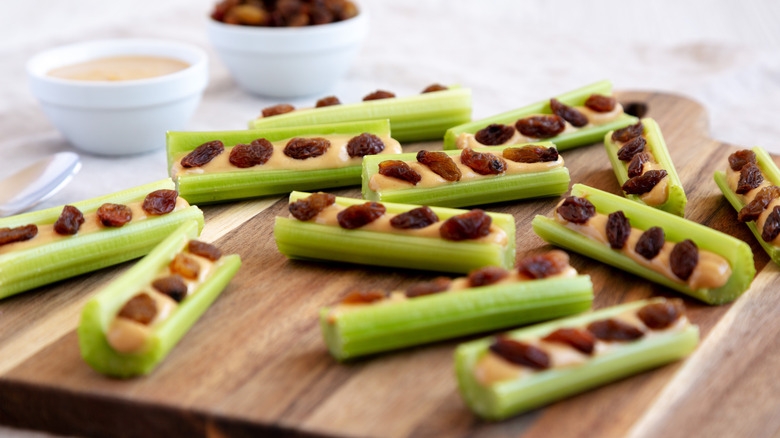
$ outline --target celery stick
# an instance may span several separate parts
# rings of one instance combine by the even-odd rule
[[[404,301],[362,306],[358,309],[346,311],[329,321],[330,308],[323,308],[320,312],[320,323],[325,341],[332,355],[340,361],[374,353],[406,347],[459,336],[550,319],[585,311],[591,307],[593,296],[590,276],[582,275],[574,277],[542,279],[493,285],[412,298]]]
[[[513,125],[518,119],[536,114],[551,114],[549,98],[531,105],[483,119],[459,125],[447,130],[444,139],[444,149],[456,149],[456,139],[462,133],[469,133],[473,134],[493,123]],[[563,150],[600,141],[606,132],[624,127],[636,123],[637,118],[624,113],[616,119],[608,123],[563,134],[552,138],[546,139],[555,143],[559,150]],[[561,102],[570,106],[581,106],[591,94],[612,95],[612,82],[604,80],[566,93],[556,97]]]
[[[679,331],[660,331],[639,340],[619,345],[603,353],[594,356],[581,365],[574,365],[535,372],[523,378],[498,382],[485,387],[475,378],[474,369],[477,362],[487,351],[493,339],[484,339],[462,344],[457,348],[455,355],[455,366],[460,392],[469,407],[478,415],[486,419],[499,420],[533,409],[591,388],[647,370],[684,357],[696,348],[699,338],[698,326],[690,325]],[[591,322],[615,316],[628,310],[638,309],[649,303],[662,300],[651,300],[634,302],[600,310],[583,315],[566,318],[514,331],[507,334],[512,339],[527,340],[545,336],[559,328],[583,327]]]
[[[213,269],[203,283],[181,302],[168,318],[152,328],[145,350],[137,353],[119,353],[112,348],[105,337],[114,318],[125,303],[150,283],[156,276],[187,244],[190,240],[197,237],[201,225],[191,221],[184,224],[171,234],[150,253],[120,277],[105,287],[85,305],[78,330],[79,344],[83,359],[98,372],[117,377],[127,377],[149,373],[163,360],[180,339],[207,309],[222,291],[240,266],[241,261],[238,255],[223,256],[215,262]]]
[[[391,157],[373,156],[364,157],[363,164],[362,193],[365,200],[457,207],[500,202],[521,199],[560,195],[568,190],[570,179],[568,169],[564,167],[553,168],[546,171],[518,174],[505,174],[489,176],[475,180],[453,182],[436,187],[424,188],[413,186],[406,189],[388,190],[377,192],[370,189],[369,184],[370,178],[378,172],[379,163],[388,159],[407,161],[416,161],[416,153],[395,155]],[[524,145],[513,145],[474,149],[481,152],[501,151],[509,147],[520,147]],[[452,157],[460,155],[461,150],[443,151]],[[549,142],[533,143],[545,147],[555,146]]]
[[[283,127],[297,127],[315,124],[324,124],[371,119],[389,119],[395,140],[406,142],[440,139],[447,129],[456,125],[467,122],[471,119],[471,90],[452,85],[448,90],[439,91],[412,96],[368,101],[310,109],[299,110],[279,115],[257,119],[249,122],[250,129],[261,129]]]
[[[116,264],[145,255],[158,243],[184,222],[196,221],[203,227],[203,213],[195,205],[160,216],[151,216],[143,220],[129,222],[120,228],[104,228],[96,232],[81,234],[32,247],[0,254],[0,299],[56,281]],[[151,191],[174,188],[173,182],[168,179],[112,194],[72,204],[85,214],[95,212],[100,205],[107,202],[123,204],[142,201]],[[40,225],[54,223],[64,208],[60,206],[40,211],[0,219],[0,227],[13,227],[33,223]]]
[[[752,250],[745,242],[715,230],[668,213],[580,184],[575,184],[572,189],[572,195],[587,198],[596,208],[599,213],[607,214],[621,209],[633,227],[642,230],[655,226],[661,227],[665,233],[667,241],[679,242],[689,238],[701,249],[711,251],[727,260],[731,267],[732,273],[725,285],[714,289],[694,289],[638,264],[626,256],[596,241],[567,228],[553,219],[539,215],[533,219],[532,223],[535,233],[548,242],[572,250],[696,298],[710,304],[723,304],[734,300],[748,288],[755,275]]]
[[[647,142],[646,147],[655,159],[668,174],[668,197],[666,202],[652,207],[683,217],[687,199],[683,187],[672,161],[658,124],[653,119],[647,118],[642,120],[645,138]],[[620,147],[611,138],[614,131],[609,131],[604,138],[605,150],[621,187],[628,179],[627,163],[620,160],[616,155]],[[625,194],[628,199],[645,204],[639,195]]]
[[[466,241],[453,242],[438,238],[418,237],[394,233],[387,233],[357,229],[347,230],[340,227],[301,221],[293,218],[277,217],[274,228],[274,235],[279,251],[289,258],[312,260],[332,260],[344,262],[447,272],[465,273],[480,267],[494,265],[509,269],[514,266],[515,248],[515,225],[513,216],[499,213],[489,213],[495,225],[507,233],[507,244],[503,246],[497,244]],[[432,209],[442,221],[468,211],[447,208],[433,207]],[[389,213],[402,213],[418,206],[414,205],[383,203]],[[336,203],[345,206],[363,204],[365,200],[336,197]],[[309,193],[293,192],[290,196],[290,202],[306,197]]]
[[[285,193],[295,190],[312,190],[360,184],[361,166],[357,164],[338,168],[307,170],[270,170],[261,165],[253,167],[251,171],[246,170],[227,172],[180,175],[176,179],[180,194],[189,202],[200,204]],[[252,131],[253,130],[205,132],[169,132],[167,138],[168,166],[172,176],[172,167],[176,158],[206,142],[218,139],[222,141],[226,147],[232,147],[239,143],[249,143],[258,138],[264,138],[273,142],[300,136],[357,135],[366,132],[379,136],[390,136],[390,126],[388,120],[365,120],[345,123],[299,127],[285,127]]]
[[[761,170],[764,178],[768,180],[774,185],[780,185],[780,173],[772,158],[763,148],[757,146],[751,149],[756,154],[757,164]],[[745,205],[733,191],[729,186],[725,172],[715,171],[714,178],[716,183],[725,197],[738,213]],[[761,237],[763,232],[756,227],[755,221],[748,221],[746,224],[762,247],[776,264],[780,265],[780,248],[766,241]]]

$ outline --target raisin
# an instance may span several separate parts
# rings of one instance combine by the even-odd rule
[[[423,178],[420,174],[409,166],[406,162],[398,160],[386,160],[379,163],[378,169],[378,173],[385,176],[406,181],[414,185],[415,185]]]
[[[347,208],[338,213],[337,217],[340,227],[347,229],[354,229],[359,228],[374,221],[386,213],[386,209],[382,204],[374,202],[367,202],[360,205],[354,205]]]
[[[617,211],[609,214],[606,226],[606,232],[608,240],[612,249],[622,249],[631,233],[631,228],[629,220],[624,214],[623,211]]]
[[[465,148],[461,153],[461,162],[477,173],[482,175],[495,174],[499,174],[506,171],[506,163],[502,158],[490,153],[480,152],[476,152],[470,148]]]
[[[526,257],[517,263],[518,272],[525,277],[533,279],[542,279],[559,274],[565,270],[569,265],[569,257],[567,253],[559,250],[554,250],[543,254]]]
[[[681,299],[671,299],[663,302],[653,303],[646,305],[637,311],[637,317],[649,328],[655,330],[665,329],[670,326],[680,318],[685,312],[685,308]]]
[[[449,289],[451,281],[448,277],[438,277],[433,280],[428,282],[422,282],[413,284],[406,289],[405,293],[406,297],[411,298],[443,292]]]
[[[591,333],[585,330],[574,328],[559,328],[546,336],[541,340],[548,342],[566,344],[583,353],[589,355],[593,353],[595,345],[595,338]]]
[[[190,240],[187,248],[190,253],[206,258],[212,261],[215,261],[221,258],[222,254],[222,251],[216,247],[210,244],[201,241],[195,240]]]
[[[437,83],[435,83],[426,87],[421,93],[422,94],[439,91],[443,91],[448,89],[448,87],[442,85]]]
[[[440,236],[447,240],[458,241],[470,239],[477,239],[486,236],[490,233],[490,227],[493,219],[482,210],[478,209],[474,209],[466,213],[451,217],[442,224],[440,228]]]
[[[657,256],[663,247],[665,242],[665,235],[663,230],[659,227],[651,227],[642,233],[642,234],[637,241],[634,251],[643,256],[645,259],[650,260]]]
[[[489,348],[492,352],[511,363],[535,369],[546,369],[550,367],[550,357],[546,352],[538,347],[519,341],[507,338],[502,336],[497,338]]]
[[[132,219],[132,210],[125,205],[120,204],[106,203],[98,207],[97,216],[99,220],[104,226],[117,227],[121,227]]]
[[[341,105],[341,101],[335,96],[329,96],[320,99],[316,102],[316,106],[314,107],[318,108],[330,106]]]
[[[462,178],[462,173],[453,159],[448,154],[439,151],[431,152],[422,150],[417,153],[417,161],[426,166],[432,171],[447,181],[458,181]]]
[[[632,325],[617,319],[611,318],[597,321],[588,324],[587,330],[597,338],[606,341],[630,341],[638,339],[644,336],[643,331]]]
[[[200,272],[200,266],[196,260],[184,254],[177,254],[171,262],[170,261],[169,267],[172,273],[178,274],[185,278],[193,280],[197,279]]]
[[[588,118],[582,113],[576,109],[562,103],[554,98],[550,100],[550,105],[552,112],[565,120],[575,127],[582,127],[588,124]]]
[[[641,119],[647,114],[648,110],[648,105],[642,102],[631,102],[624,104],[624,113]]]
[[[384,150],[385,146],[382,140],[375,135],[368,133],[363,133],[358,136],[354,137],[347,142],[347,152],[351,158],[378,154]]]
[[[515,126],[518,131],[525,136],[535,138],[548,138],[553,137],[561,133],[565,128],[565,123],[564,119],[557,115],[538,115],[517,120]]]
[[[73,235],[77,233],[81,226],[85,221],[83,214],[78,208],[70,205],[66,205],[54,225],[54,230],[57,234],[64,235]]]
[[[617,154],[618,158],[622,161],[631,161],[635,155],[644,151],[646,145],[646,141],[643,137],[639,136],[629,140],[618,150]]]
[[[730,167],[733,171],[739,171],[747,164],[756,164],[756,156],[754,152],[750,150],[740,150],[730,155],[728,159]]]
[[[119,312],[118,317],[129,319],[145,325],[147,325],[153,321],[158,311],[156,303],[154,299],[146,293],[140,293],[126,302]]]
[[[25,225],[13,228],[0,228],[0,246],[16,242],[29,240],[36,236],[38,232],[38,227],[34,224]]]
[[[649,170],[641,175],[629,179],[623,184],[622,189],[626,194],[631,194],[638,195],[646,193],[652,190],[661,180],[667,176],[667,171],[663,169],[657,170]]]
[[[644,128],[642,122],[640,121],[635,124],[614,131],[612,135],[612,140],[618,142],[627,142],[634,138],[641,136],[643,133]]]
[[[507,142],[514,134],[515,130],[512,126],[500,124],[491,124],[475,133],[475,140],[482,144],[491,146],[500,145]]]
[[[768,216],[764,224],[762,232],[762,239],[767,242],[773,242],[780,232],[780,206],[775,206],[771,213]]]
[[[289,205],[289,212],[297,219],[303,221],[307,221],[318,215],[323,210],[335,202],[335,195],[324,193],[314,193],[306,198],[297,200]]]
[[[384,291],[378,290],[370,290],[366,291],[362,290],[353,290],[346,295],[341,301],[341,304],[367,304],[371,303],[385,299],[387,295]]]
[[[185,168],[200,167],[208,163],[224,151],[224,146],[222,142],[218,140],[203,143],[188,154],[181,160],[181,166]]]
[[[287,113],[295,110],[295,107],[289,104],[278,104],[273,106],[262,109],[262,113],[263,117],[269,117]]]
[[[643,173],[644,164],[651,161],[651,157],[648,153],[640,152],[632,157],[628,165],[627,169],[628,177],[631,178],[639,176]]]
[[[564,220],[578,224],[585,224],[590,218],[594,216],[596,212],[595,207],[590,201],[585,198],[569,196],[557,207],[557,212]]]
[[[153,280],[152,287],[162,293],[168,296],[178,303],[182,301],[187,295],[188,288],[182,277],[177,274],[175,274]]]
[[[756,220],[760,215],[774,199],[780,197],[780,187],[772,185],[774,186],[767,186],[762,188],[753,200],[742,208],[738,214],[738,221],[745,222]]]
[[[672,272],[679,278],[687,281],[698,263],[699,257],[698,246],[692,241],[687,239],[683,241],[675,244],[670,254],[669,260]]]
[[[382,90],[378,90],[365,96],[362,100],[364,101],[377,100],[389,98],[394,98],[395,94],[394,93]]]
[[[254,139],[250,144],[238,144],[233,147],[229,156],[229,162],[233,165],[239,168],[249,168],[258,165],[263,165],[270,159],[273,153],[273,144],[265,138]]]
[[[757,187],[763,182],[763,176],[758,166],[754,163],[748,163],[740,169],[740,175],[737,187],[735,191],[738,194],[744,194]]]
[[[285,155],[295,159],[302,160],[323,155],[330,147],[331,145],[330,141],[324,138],[301,138],[297,137],[290,140],[283,151]]]
[[[154,215],[161,215],[168,214],[175,209],[178,192],[174,190],[163,189],[154,191],[148,194],[143,201],[142,208],[147,214]]]
[[[400,229],[417,229],[424,228],[434,223],[438,222],[439,219],[435,212],[425,205],[397,215],[390,220],[390,223],[393,228]]]
[[[507,148],[503,150],[503,156],[504,158],[515,162],[524,163],[548,162],[557,161],[559,155],[557,149],[553,147],[546,148],[538,145],[531,145],[518,148]]]
[[[478,287],[491,285],[507,277],[509,274],[508,270],[495,266],[489,266],[480,268],[470,272],[468,276],[469,286],[472,287]]]
[[[612,111],[615,107],[617,103],[616,99],[614,97],[595,94],[593,94],[585,101],[584,105],[593,111],[603,113]]]

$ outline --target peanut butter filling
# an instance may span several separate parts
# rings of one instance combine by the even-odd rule
[[[199,167],[185,168],[181,167],[181,159],[190,152],[184,152],[176,157],[172,166],[172,176],[175,178],[182,175],[196,175],[210,173],[274,170],[304,170],[331,169],[352,166],[360,166],[362,162],[362,157],[351,158],[347,151],[347,143],[356,135],[331,135],[323,137],[329,140],[331,144],[327,151],[322,155],[305,159],[294,159],[284,154],[284,149],[290,139],[271,142],[274,147],[270,159],[264,164],[246,168],[240,168],[233,165],[228,161],[232,147],[225,147],[225,150],[208,163]],[[379,136],[385,146],[384,150],[378,154],[392,155],[402,153],[401,144],[387,135]]]
[[[657,206],[663,204],[668,200],[669,182],[669,174],[663,178],[649,191],[638,196],[646,205],[653,206]],[[644,152],[650,156],[650,160],[644,163],[642,169],[641,175],[651,170],[666,170],[661,164],[657,162],[655,155],[646,146]],[[618,150],[626,142],[616,142],[616,146]],[[628,166],[628,163],[623,163],[627,166]]]
[[[764,188],[775,184],[767,179],[765,175],[762,174],[764,178],[761,184],[755,188],[742,195],[736,194],[736,190],[740,177],[740,171],[735,171],[728,167],[726,174],[729,187],[736,195],[745,206],[753,201],[760,191]],[[755,225],[760,233],[763,229],[768,217],[776,206],[780,206],[780,198],[774,198],[767,206],[755,221]],[[769,243],[775,246],[780,246],[780,234],[776,238]]]

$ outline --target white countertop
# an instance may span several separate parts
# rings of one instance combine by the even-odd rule
[[[682,94],[702,102],[709,112],[712,137],[743,146],[761,145],[773,153],[780,153],[780,63],[780,2],[769,0],[746,2],[657,0],[652,2],[600,1],[487,0],[472,2],[452,0],[363,0],[371,15],[370,34],[355,65],[332,92],[344,102],[358,101],[363,95],[380,88],[402,95],[415,94],[431,83],[460,84],[473,90],[473,117],[477,119],[512,109],[603,79],[611,79],[616,90],[655,90]],[[35,53],[54,46],[94,39],[124,37],[150,37],[180,40],[203,47],[210,56],[211,82],[187,130],[218,130],[245,129],[247,121],[278,100],[249,95],[237,87],[207,41],[204,26],[215,0],[72,0],[60,2],[28,0],[4,4],[0,22],[0,150],[3,154],[0,179],[31,162],[58,151],[74,150],[47,120],[28,88],[23,64]],[[80,152],[83,169],[64,190],[36,208],[56,206],[167,178],[164,149],[144,155],[118,158],[99,157]],[[289,101],[296,106],[311,105],[319,96]],[[0,427],[0,435],[32,435]]]

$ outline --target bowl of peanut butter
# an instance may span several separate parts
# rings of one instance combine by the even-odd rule
[[[118,39],[86,42],[50,49],[36,55],[27,62],[27,70],[31,91],[52,123],[72,145],[81,150],[101,155],[126,155],[146,152],[164,148],[167,130],[183,130],[196,109],[208,82],[207,56],[202,50],[191,45],[172,41],[149,39]]]

